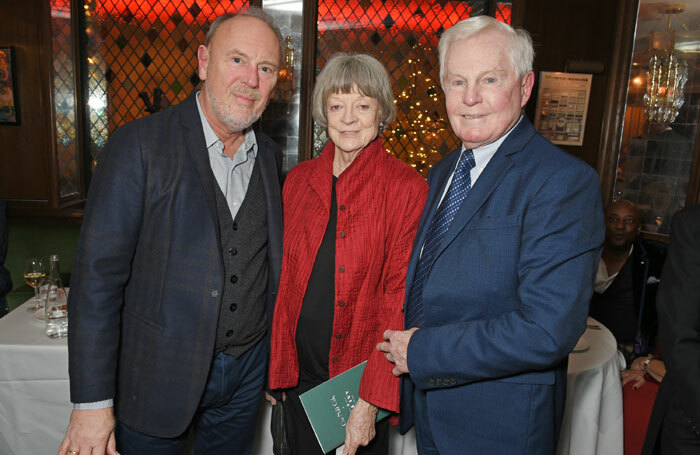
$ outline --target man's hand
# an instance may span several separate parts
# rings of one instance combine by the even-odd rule
[[[408,345],[413,334],[419,328],[412,328],[405,331],[400,331],[386,330],[382,336],[386,341],[382,342],[377,345],[378,350],[385,353],[387,360],[396,365],[392,372],[395,376],[399,376],[405,373],[409,373],[407,362],[407,353]]]
[[[115,420],[112,406],[104,409],[88,410],[72,410],[70,421],[66,434],[59,448],[58,455],[105,455],[119,455],[116,449],[115,431]]]
[[[277,401],[273,396],[266,392],[264,392],[265,398],[272,406],[275,406],[277,403]],[[286,401],[286,393],[284,392],[282,392],[281,400],[284,401]]]
[[[359,446],[367,446],[376,435],[375,424],[378,408],[367,402],[359,398],[357,403],[353,408],[348,419],[346,426],[346,431],[344,455],[355,455],[356,451]]]

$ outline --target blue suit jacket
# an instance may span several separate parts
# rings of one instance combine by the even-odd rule
[[[224,276],[215,189],[217,182],[212,172],[196,102],[193,94],[181,103],[160,113],[134,121],[115,131],[100,159],[91,185],[74,264],[69,301],[69,365],[71,398],[72,402],[92,402],[115,397],[115,410],[120,421],[141,432],[160,437],[173,437],[182,433],[192,419],[205,386],[213,354]],[[281,269],[282,213],[279,174],[281,155],[279,147],[264,135],[256,134],[261,175],[267,207],[269,276],[267,303],[270,323]]]
[[[408,349],[409,377],[402,380],[401,429],[404,433],[413,424],[412,393],[414,386],[426,391],[430,429],[441,454],[554,454],[564,404],[567,356],[584,330],[598,260],[604,237],[604,221],[597,173],[584,163],[560,150],[536,133],[529,121],[523,117],[482,172],[449,228],[424,285],[423,297],[426,326],[413,334]],[[460,152],[453,152],[435,167],[429,176],[430,190],[407,273],[407,297],[410,292],[418,258],[429,225]]]

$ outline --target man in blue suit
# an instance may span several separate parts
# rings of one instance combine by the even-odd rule
[[[204,81],[203,89],[168,110],[135,121],[114,132],[100,158],[90,190],[75,261],[69,301],[69,364],[71,399],[75,406],[58,455],[117,454],[183,455],[189,431],[194,431],[195,454],[249,454],[252,448],[269,353],[268,335],[281,265],[282,222],[280,184],[281,152],[269,138],[250,129],[267,105],[277,80],[281,57],[281,36],[263,11],[253,10],[241,15],[223,15],[212,23],[204,44],[198,48],[199,77]]]
[[[464,20],[445,32],[439,43],[441,77],[450,124],[464,145],[439,163],[429,174],[430,190],[407,273],[405,316],[407,331],[386,331],[385,341],[378,346],[402,377],[400,431],[405,432],[415,423],[419,454],[554,454],[565,400],[567,356],[583,332],[605,230],[598,178],[593,169],[552,145],[537,133],[521,112],[530,96],[534,81],[532,66],[534,51],[528,34],[484,16]]]

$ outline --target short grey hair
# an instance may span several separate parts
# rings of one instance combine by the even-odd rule
[[[312,115],[317,124],[327,128],[327,100],[332,94],[341,93],[351,93],[355,86],[363,95],[377,100],[379,105],[380,129],[384,128],[396,118],[396,108],[394,104],[394,97],[388,74],[382,63],[372,56],[364,54],[335,53],[328,61],[322,71],[318,74],[312,96]]]
[[[459,40],[468,38],[488,29],[495,30],[503,34],[507,40],[507,46],[506,51],[510,58],[512,65],[517,77],[521,78],[532,70],[534,57],[534,49],[532,40],[528,32],[522,29],[516,29],[489,16],[482,15],[469,18],[459,22],[444,32],[439,41],[438,46],[440,69],[440,81],[444,85],[445,58],[450,46]]]
[[[283,57],[284,53],[284,44],[282,34],[276,25],[275,25],[273,17],[258,7],[251,6],[246,10],[242,12],[234,14],[232,13],[225,13],[219,16],[212,22],[206,35],[204,45],[208,47],[218,28],[221,24],[236,17],[251,17],[259,19],[269,26],[276,36],[280,46],[280,61]]]

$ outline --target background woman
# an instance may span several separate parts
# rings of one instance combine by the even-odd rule
[[[283,190],[284,218],[284,246],[281,282],[275,309],[272,336],[270,370],[270,389],[286,389],[292,423],[292,446],[298,454],[322,453],[298,398],[300,394],[368,359],[361,382],[358,402],[351,413],[346,429],[345,454],[388,454],[387,420],[378,423],[375,436],[375,419],[379,408],[399,412],[399,380],[391,372],[392,366],[375,347],[386,329],[402,329],[405,279],[410,252],[428,190],[427,183],[416,171],[386,152],[379,137],[380,131],[396,118],[393,96],[386,70],[376,59],[366,55],[335,54],[318,76],[312,98],[313,116],[317,123],[326,127],[331,140],[318,158],[298,164],[288,175]]]

